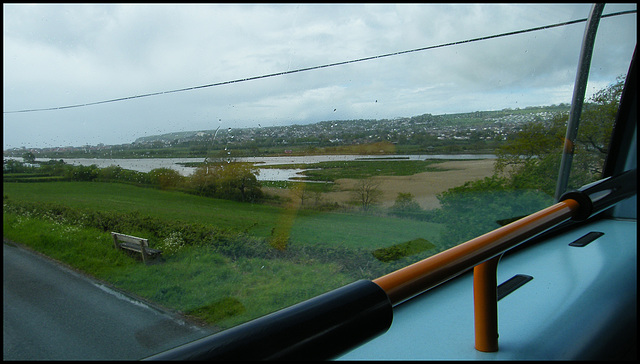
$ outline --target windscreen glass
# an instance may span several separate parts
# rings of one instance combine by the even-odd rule
[[[141,322],[127,344],[142,348],[123,357],[136,360],[292,305],[360,279],[373,279],[435,254],[553,204],[556,184],[584,30],[591,6],[583,4],[257,4],[111,5],[3,4],[3,238],[43,254],[88,277],[198,329],[153,336],[159,325]],[[636,42],[636,4],[606,5],[603,18],[598,32],[569,188],[576,188],[600,178],[622,86]],[[46,349],[47,326],[32,325],[32,350],[20,350],[19,340],[4,351],[4,359],[75,359],[73,348]],[[124,248],[113,232],[147,240],[146,252]],[[100,301],[84,305],[101,313]],[[5,296],[4,308],[20,305]],[[95,352],[96,358],[113,359],[112,354]]]

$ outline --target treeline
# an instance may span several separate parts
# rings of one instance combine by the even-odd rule
[[[126,183],[163,189],[174,189],[207,197],[226,199],[245,202],[256,202],[265,197],[257,179],[258,169],[247,163],[213,162],[198,167],[192,175],[187,177],[170,168],[157,168],[145,173],[126,169],[114,165],[100,169],[97,165],[83,166],[75,166],[66,163],[62,160],[43,162],[38,166],[10,159],[3,162],[3,182],[10,182],[84,181],[115,182]]]

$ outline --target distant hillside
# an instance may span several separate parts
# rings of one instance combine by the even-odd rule
[[[423,130],[428,127],[434,131],[439,130],[443,131],[455,128],[471,128],[498,124],[502,126],[522,123],[537,120],[544,120],[559,112],[568,112],[570,107],[567,103],[558,105],[531,107],[520,109],[507,109],[496,111],[479,111],[475,112],[437,115],[425,114],[417,116],[375,120],[369,119],[321,121],[313,124],[265,127],[255,128],[234,128],[230,135],[229,129],[224,129],[176,132],[140,137],[133,143],[148,144],[156,142],[167,143],[181,143],[193,141],[211,140],[215,138],[225,139],[231,135],[238,141],[244,141],[256,135],[276,137],[292,137],[303,138],[326,137],[336,139],[343,139],[346,133],[352,137],[354,132],[383,132],[392,130],[398,127],[402,127],[404,131],[415,132],[417,128]]]
[[[311,124],[246,128],[219,128],[214,130],[182,131],[142,137],[131,143],[110,146],[101,144],[96,146],[39,148],[28,149],[38,158],[133,158],[204,157],[213,155],[230,154],[233,149],[233,156],[258,156],[262,155],[347,153],[345,147],[373,145],[380,143],[391,145],[396,153],[412,154],[421,153],[490,153],[510,135],[521,130],[522,123],[548,120],[560,112],[567,113],[571,107],[566,104],[557,105],[488,111],[436,115],[428,114],[390,119],[327,120]],[[21,157],[26,150],[15,148],[4,152],[4,156]]]

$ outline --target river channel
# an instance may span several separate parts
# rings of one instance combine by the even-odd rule
[[[486,154],[477,155],[469,154],[460,154],[456,155],[336,155],[294,156],[260,157],[237,158],[236,161],[255,163],[257,167],[269,165],[287,165],[304,163],[308,164],[329,161],[346,161],[363,160],[380,161],[425,160],[439,159],[444,160],[494,159],[496,155]],[[205,158],[153,158],[131,159],[95,159],[71,158],[63,159],[67,164],[88,166],[94,164],[101,168],[116,165],[122,168],[142,172],[148,172],[157,168],[172,168],[187,177],[195,171],[196,167],[185,167],[181,163],[203,162]],[[296,177],[301,177],[300,173],[306,169],[290,168],[260,168],[259,181],[282,181],[291,180]],[[35,162],[49,161],[47,159],[39,159]]]

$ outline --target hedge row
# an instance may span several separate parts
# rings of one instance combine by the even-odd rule
[[[297,244],[291,244],[283,251],[273,248],[269,243],[269,239],[250,236],[244,233],[240,233],[200,224],[166,220],[154,217],[131,213],[102,211],[75,208],[53,203],[14,201],[5,197],[3,203],[4,212],[46,219],[66,224],[97,228],[107,232],[113,231],[147,238],[153,248],[161,242],[172,239],[178,240],[180,245],[206,246],[234,260],[245,257],[251,258],[282,259],[302,263],[333,263],[339,265],[342,271],[352,275],[357,279],[373,279],[388,272],[391,266],[376,260],[370,251],[337,246],[313,246]]]
[[[169,221],[149,216],[142,215],[135,213],[104,211],[74,208],[54,203],[15,201],[5,198],[3,202],[5,212],[10,212],[22,215],[26,214],[38,218],[44,218],[68,224],[97,228],[106,232],[116,231],[127,234],[136,234],[147,233],[151,242],[169,237],[173,233],[179,233],[184,243],[188,245],[198,244],[205,242],[229,240],[234,235],[227,231],[218,228],[206,226],[200,224],[186,223],[179,221]]]

